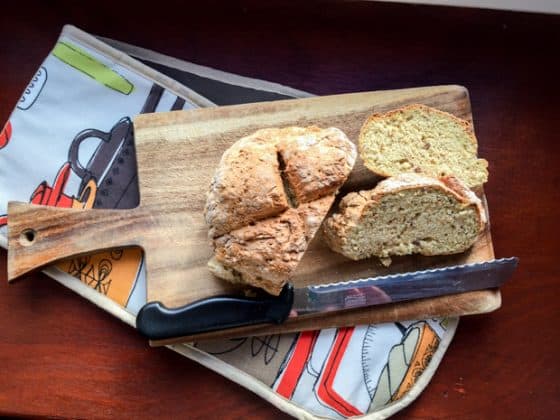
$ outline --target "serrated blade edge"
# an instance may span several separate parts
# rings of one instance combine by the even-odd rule
[[[328,312],[402,301],[453,294],[498,287],[511,276],[518,263],[518,259],[514,257],[495,260],[412,272],[394,274],[370,278],[358,279],[321,285],[317,285],[295,290],[293,310],[299,315],[321,312]]]

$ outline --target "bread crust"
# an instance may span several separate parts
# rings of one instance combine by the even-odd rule
[[[282,131],[285,133],[277,144],[278,152],[282,157],[285,166],[284,173],[298,203],[305,203],[336,192],[345,180],[353,166],[356,158],[356,146],[349,141],[340,141],[346,137],[339,129],[333,127],[325,129],[321,129],[317,127],[307,127],[305,134],[299,129],[293,127]]]
[[[475,206],[479,229],[479,233],[483,231],[487,222],[486,214],[481,201],[474,193],[459,180],[452,176],[443,177],[438,179],[413,173],[405,173],[397,176],[388,178],[382,181],[372,190],[348,193],[340,202],[338,211],[327,219],[323,226],[324,236],[329,247],[334,251],[342,254],[352,259],[357,260],[361,258],[351,253],[345,248],[352,230],[362,224],[367,210],[378,205],[383,197],[388,194],[396,194],[404,190],[417,189],[426,190],[436,188],[444,193],[452,196],[465,207]],[[439,254],[422,254],[426,255],[441,255]],[[379,255],[379,257],[386,257],[386,255]]]
[[[262,130],[248,137],[241,139],[224,152],[213,178],[207,197],[205,209],[205,218],[209,228],[208,234],[210,238],[218,237],[228,232],[259,220],[279,214],[290,207],[285,194],[276,153],[276,146]]]
[[[215,254],[208,268],[217,276],[231,281],[244,282],[264,289],[273,294],[279,294],[283,286],[293,273],[308,245],[320,226],[334,200],[335,195],[352,170],[357,154],[355,145],[337,128],[295,127],[262,129],[236,142],[223,155],[208,192],[205,210],[205,216],[209,229],[209,235]]]
[[[295,270],[310,241],[317,231],[334,200],[334,195],[329,195],[311,202],[302,204],[297,208],[291,208],[277,216],[262,220],[254,225],[245,226],[218,237],[214,240],[215,260],[227,268],[231,268],[240,274],[240,280],[255,286],[260,287],[275,295],[279,294],[285,282]],[[216,274],[220,276],[219,272],[212,270]]]

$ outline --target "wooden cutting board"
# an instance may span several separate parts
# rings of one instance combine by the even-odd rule
[[[173,112],[139,115],[134,122],[139,176],[140,206],[129,210],[80,210],[38,206],[20,203],[9,203],[9,230],[8,279],[12,280],[25,273],[64,258],[109,248],[139,246],[143,248],[146,260],[148,301],[159,301],[169,307],[178,307],[202,298],[239,291],[235,287],[209,273],[206,264],[212,253],[203,216],[206,193],[215,169],[223,152],[236,140],[261,128],[295,125],[335,126],[343,130],[352,141],[357,141],[359,130],[368,115],[413,103],[422,103],[473,121],[467,89],[459,86],[438,86],[421,88],[360,93]],[[419,318],[488,312],[500,307],[500,291],[479,291],[465,294],[358,310],[315,318],[289,319],[284,325],[247,327],[158,342],[158,344],[197,339],[237,335],[263,334]],[[330,251],[318,235],[309,247],[292,282],[295,287],[473,262],[490,260],[494,258],[490,232],[486,229],[471,250],[459,255],[440,257],[397,257],[389,268],[382,267],[376,258],[355,262]],[[359,159],[342,192],[371,188],[378,182]]]

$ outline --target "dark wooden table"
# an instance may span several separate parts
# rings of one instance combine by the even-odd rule
[[[375,3],[251,2],[221,4],[205,1],[196,6],[162,2],[151,4],[116,1],[79,3],[71,2],[8,2],[2,5],[0,32],[0,120],[5,121],[32,75],[54,44],[63,24],[71,23],[89,31],[198,63],[289,85],[318,94],[454,83],[465,85],[470,91],[481,155],[490,161],[490,181],[486,185],[496,256],[520,256],[521,264],[513,280],[503,287],[503,307],[495,313],[462,319],[456,336],[435,376],[422,395],[396,418],[557,418],[560,414],[560,335],[557,331],[560,320],[560,272],[557,254],[560,231],[560,204],[559,66],[560,16]],[[149,418],[282,418],[286,415],[240,386],[166,349],[151,349],[136,332],[45,276],[37,273],[9,287],[6,282],[6,251],[0,251],[0,414],[31,416]]]

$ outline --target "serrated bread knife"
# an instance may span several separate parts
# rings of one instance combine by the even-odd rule
[[[200,300],[176,309],[168,309],[159,302],[150,302],[141,309],[136,320],[137,329],[150,340],[159,340],[249,325],[269,323],[282,323],[289,317],[296,317],[314,314],[325,313],[452,294],[499,287],[513,274],[518,262],[516,256],[492,261],[362,279],[330,284],[295,288],[288,284],[284,288],[279,296],[270,296],[255,298],[250,298],[239,296],[219,296]]]

